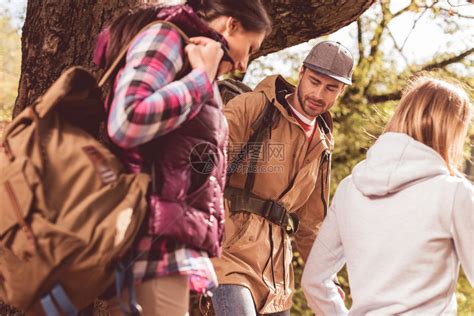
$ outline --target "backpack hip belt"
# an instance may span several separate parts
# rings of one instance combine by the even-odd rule
[[[230,201],[230,211],[234,213],[237,212],[246,212],[258,215],[275,224],[281,227],[291,236],[297,232],[299,224],[299,220],[296,214],[288,212],[288,210],[283,206],[274,201],[261,199],[253,194],[249,196],[245,196],[244,190],[230,187],[226,187],[224,197]]]

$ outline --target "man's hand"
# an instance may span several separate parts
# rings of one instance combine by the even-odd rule
[[[216,78],[217,72],[219,65],[224,53],[220,43],[209,38],[205,37],[194,37],[189,40],[192,42],[185,47],[185,51],[187,55],[190,62],[192,68],[195,69],[199,68],[203,70],[207,73],[208,77],[211,82]]]

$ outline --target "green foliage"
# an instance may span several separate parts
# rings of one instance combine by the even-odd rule
[[[20,36],[16,30],[11,26],[9,17],[0,15],[0,42],[2,43],[0,46],[0,109],[0,121],[9,121],[11,118],[13,105],[17,94],[17,88],[20,74],[21,60],[21,43]]]
[[[464,273],[461,271],[460,277],[457,286],[456,293],[458,304],[458,315],[473,316],[474,314],[474,290],[470,285]]]

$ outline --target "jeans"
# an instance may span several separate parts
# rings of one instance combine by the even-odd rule
[[[212,300],[214,311],[217,316],[255,316],[261,314],[257,314],[254,302],[250,291],[247,287],[238,285],[228,284],[222,284],[213,293]],[[290,310],[276,313],[266,314],[264,315],[281,316],[290,316]]]

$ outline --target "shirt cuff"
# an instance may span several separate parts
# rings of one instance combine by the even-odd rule
[[[192,92],[193,98],[195,100],[194,105],[199,105],[203,103],[209,99],[213,97],[213,87],[206,72],[201,69],[197,68],[192,70],[189,74],[185,76],[184,80],[191,83],[193,87],[190,87]]]

